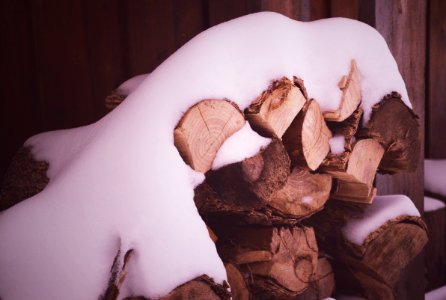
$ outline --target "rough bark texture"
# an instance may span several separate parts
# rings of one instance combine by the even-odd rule
[[[252,128],[262,135],[269,137],[276,137],[281,138],[284,133],[299,112],[302,108],[306,101],[306,99],[297,86],[291,81],[285,77],[280,80],[274,82],[268,90],[263,92],[261,96],[254,101],[245,111],[244,113]]]
[[[421,149],[420,136],[418,118],[412,110],[403,103],[399,94],[394,92],[386,96],[378,103],[373,106],[370,119],[364,127],[359,133],[360,138],[374,138],[381,144],[385,151],[384,155],[379,167],[379,171],[383,173],[389,173],[391,174],[396,172],[407,171],[411,172],[416,170]]]
[[[427,241],[426,227],[420,217],[414,217],[402,216],[388,221],[368,236],[362,245],[353,244],[344,238],[341,230],[348,218],[361,217],[360,208],[352,206],[347,210],[345,204],[329,201],[330,206],[308,220],[309,224],[314,224],[317,235],[319,246],[336,260],[338,267],[341,271],[335,271],[337,284],[343,293],[352,293],[351,286],[353,281],[360,285],[359,293],[369,299],[395,299],[395,293],[394,289],[401,272],[406,266],[422,249]],[[348,288],[343,292],[342,288]]]
[[[330,149],[328,141],[332,137],[331,133],[326,124],[323,117],[319,106],[316,101],[311,100],[305,104],[301,111],[293,121],[283,136],[283,141],[292,161],[293,166],[298,166],[303,167],[307,166],[312,170],[316,170],[328,154]]]
[[[330,262],[327,258],[322,256],[318,258],[318,260],[315,277],[304,292],[298,295],[295,299],[298,300],[317,300],[324,299],[330,297],[333,293],[335,289],[335,279],[333,269]]]
[[[215,157],[220,147],[227,138],[243,127],[245,122],[244,117],[236,105],[228,101],[222,100],[203,100],[188,109],[177,125],[174,131],[174,143],[183,159],[183,160],[195,170],[203,173],[211,169]]]
[[[49,180],[46,174],[48,167],[48,163],[43,161],[38,161],[34,159],[31,153],[31,149],[28,147],[22,147],[15,154],[6,173],[1,187],[0,206],[0,211],[4,210],[42,191],[48,183]]]
[[[224,261],[237,265],[244,278],[247,278],[248,288],[253,299],[289,299],[303,292],[314,278],[316,271],[318,251],[313,229],[308,227],[232,227],[224,226],[219,228],[219,234],[224,238],[217,244],[219,252]],[[269,253],[269,255],[243,255],[251,252],[260,253],[258,252]],[[249,260],[240,261],[239,257],[249,257]]]
[[[446,251],[445,244],[445,228],[446,208],[444,207],[433,211],[425,211],[424,216],[428,231],[429,240],[425,249],[425,256],[426,276],[427,282],[426,291],[429,291],[445,285],[446,281],[446,259],[445,255]]]

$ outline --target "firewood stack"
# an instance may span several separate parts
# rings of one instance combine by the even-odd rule
[[[225,264],[233,299],[321,299],[331,296],[335,291],[362,296],[371,299],[395,299],[394,287],[401,271],[421,250],[427,241],[426,228],[420,217],[404,215],[392,216],[370,232],[360,245],[349,239],[342,230],[351,220],[368,222],[365,211],[374,209],[374,199],[377,193],[374,181],[376,172],[391,174],[398,172],[415,170],[420,152],[419,128],[417,117],[396,92],[390,94],[374,105],[368,122],[363,125],[362,116],[360,78],[356,63],[352,60],[350,72],[340,80],[339,85],[342,95],[339,108],[334,111],[321,112],[317,99],[309,99],[303,81],[298,78],[276,80],[243,112],[234,104],[226,100],[205,99],[192,106],[182,117],[174,131],[174,143],[184,161],[195,170],[205,173],[205,181],[195,188],[195,202],[200,214],[214,236],[218,252]],[[222,144],[245,125],[245,119],[258,134],[271,139],[270,143],[253,156],[217,169],[212,169],[213,162]],[[3,201],[8,201],[8,194],[15,194],[21,187],[8,184],[2,191]],[[341,141],[341,151],[335,151],[332,142],[336,139]]]

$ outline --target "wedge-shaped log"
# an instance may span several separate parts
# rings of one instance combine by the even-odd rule
[[[329,298],[333,293],[335,289],[335,283],[334,272],[332,266],[330,262],[325,256],[319,256],[317,266],[316,273],[313,279],[310,283],[306,290],[295,298],[297,300],[317,300]]]
[[[309,216],[322,208],[329,196],[331,185],[331,176],[324,174],[312,174],[308,171],[295,169],[290,173],[290,161],[287,153],[281,142],[275,139],[266,148],[256,155],[241,162],[228,165],[216,170],[209,171],[203,184],[197,187],[195,191],[195,202],[203,218],[212,222],[235,222],[245,224],[261,224],[265,225],[280,224],[286,224],[291,225],[295,224],[301,219]]]
[[[244,112],[247,119],[253,129],[262,135],[269,137],[276,137],[281,138],[284,133],[299,112],[302,108],[306,101],[306,99],[298,87],[296,87],[292,81],[285,77],[280,80],[274,81],[269,89],[263,92]]]
[[[311,100],[305,104],[301,111],[293,121],[283,136],[283,142],[290,156],[293,165],[302,167],[306,166],[315,171],[330,151],[329,141],[332,135],[325,122],[317,102],[313,100]]]
[[[351,272],[341,272],[342,276],[336,276],[340,287],[351,285],[353,281],[358,283],[361,288],[360,293],[368,299],[395,299],[395,293],[394,288],[400,276],[401,271],[422,249],[427,241],[426,227],[410,199],[402,195],[394,195],[390,196],[377,196],[372,204],[365,208],[363,214],[356,216],[347,221],[346,225],[339,230],[339,225],[344,222],[338,219],[338,225],[333,219],[337,214],[333,212],[329,213],[332,220],[323,221],[328,217],[318,217],[312,222],[318,226],[316,229],[319,246],[341,264],[343,269],[347,268]],[[343,210],[339,207],[339,211]]]
[[[344,139],[344,152],[337,154],[330,152],[328,156],[322,161],[320,168],[323,169],[345,169],[350,154],[353,149],[353,146],[356,139],[355,135],[357,131],[363,114],[363,110],[361,106],[357,106],[359,107],[354,111],[352,115],[345,120],[341,122],[327,122],[327,125],[334,137],[338,136],[342,136]]]
[[[347,76],[343,76],[338,84],[339,88],[341,89],[342,93],[340,104],[338,109],[334,111],[328,111],[324,112],[324,118],[328,121],[342,122],[352,115],[357,108],[361,100],[360,77],[356,62],[355,60],[352,60],[349,74]]]
[[[321,167],[321,170],[333,176],[336,180],[332,192],[332,197],[336,199],[348,201],[357,201],[369,203],[372,201],[374,194],[373,182],[376,172],[385,151],[376,140],[372,139],[359,140],[355,143],[351,152],[346,152],[342,159],[338,159],[336,163],[326,164]]]
[[[392,173],[404,171],[413,171],[416,169],[419,159],[421,143],[420,138],[418,118],[412,110],[404,104],[399,94],[394,92],[386,96],[378,103],[373,106],[370,119],[364,127],[358,132],[359,138],[374,138],[380,143],[385,150],[383,158],[379,166],[379,171],[383,173]]]
[[[231,288],[231,291],[232,299],[237,300],[250,300],[250,293],[246,282],[243,276],[236,264],[227,263],[229,264],[225,264],[226,271],[229,284]]]
[[[224,100],[203,100],[188,109],[179,122],[174,131],[174,143],[183,159],[183,160],[195,170],[204,173],[211,169],[213,161],[218,151],[225,140],[234,133],[243,127],[245,121],[243,115],[235,104]]]
[[[315,276],[318,257],[318,250],[313,229],[306,227],[260,227],[256,228],[250,227],[243,227],[231,228],[225,227],[222,236],[224,241],[218,245],[219,252],[224,261],[232,263],[238,267],[244,278],[248,278],[247,284],[252,299],[291,299],[304,291]],[[258,256],[259,260],[252,259],[237,265],[236,258],[251,252],[261,252],[269,252],[269,256]]]

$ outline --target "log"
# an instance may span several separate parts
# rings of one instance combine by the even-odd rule
[[[425,251],[426,280],[427,278],[426,292],[430,291],[445,285],[446,283],[446,259],[445,255],[446,251],[445,244],[445,228],[446,208],[443,202],[429,197],[424,196],[424,216],[428,231],[429,240],[426,246]]]
[[[110,111],[114,109],[124,101],[127,96],[128,95],[123,94],[117,90],[113,90],[105,99],[105,106],[108,111]]]
[[[245,121],[243,115],[235,104],[224,100],[203,100],[188,109],[179,122],[174,131],[174,143],[183,159],[183,160],[195,170],[204,173],[211,169],[213,161],[219,149],[225,140],[234,133],[243,127]]]
[[[408,107],[404,103],[401,99],[401,95],[394,92],[384,97],[379,103],[373,106],[370,119],[367,123],[358,133],[359,138],[373,138],[377,140],[386,151],[379,166],[379,172],[392,174],[400,171],[411,172],[416,170],[421,150],[421,146],[418,116]]]
[[[252,299],[289,299],[303,292],[314,277],[318,258],[318,250],[313,229],[308,227],[231,227],[226,226],[219,231],[222,242],[217,244],[219,253],[223,260],[237,266],[246,282]],[[247,253],[260,251],[270,253],[269,257],[259,256],[259,260],[252,259],[248,261],[237,264],[237,258]]]
[[[376,189],[373,188],[373,182],[376,172],[385,151],[378,142],[373,139],[364,139],[356,142],[353,147],[352,151],[345,154],[342,159],[338,159],[336,163],[335,162],[321,166],[321,170],[333,176],[336,180],[333,188],[331,197],[339,200],[370,203],[376,194]]]
[[[32,156],[31,148],[27,147],[22,147],[16,152],[4,177],[1,188],[0,197],[0,211],[4,210],[24,200],[33,196],[43,190],[49,182],[49,179],[46,174],[49,166],[47,162],[43,161],[38,161]]]
[[[355,135],[357,131],[363,114],[363,110],[361,106],[358,106],[356,110],[348,118],[341,122],[327,122],[327,125],[334,137],[337,136],[343,136],[345,141],[344,146],[344,152],[340,154],[334,154],[330,152],[328,156],[325,158],[321,164],[321,168],[345,168],[345,164],[347,163],[349,154],[353,149],[353,145],[356,139]]]
[[[290,161],[285,149],[281,142],[275,139],[263,150],[258,154],[241,162],[228,165],[216,170],[209,171],[204,182],[195,189],[195,203],[204,220],[214,223],[223,222],[227,223],[234,222],[238,224],[249,224],[278,225],[283,224],[294,225],[300,220],[307,217],[320,210],[329,196],[331,185],[331,176],[324,174],[313,174],[305,170],[294,169],[290,174]]]
[[[324,256],[319,256],[315,276],[305,291],[297,296],[295,300],[316,300],[325,299],[331,296],[335,289],[335,281],[333,269],[331,264],[329,260]]]
[[[352,115],[357,108],[361,100],[360,76],[357,67],[356,61],[352,60],[349,74],[347,76],[343,76],[338,84],[339,88],[341,89],[342,93],[340,104],[338,109],[334,111],[327,111],[323,113],[324,118],[328,121],[341,122],[345,120]]]
[[[269,89],[263,92],[244,112],[246,117],[252,128],[260,134],[267,137],[274,137],[281,138],[288,127],[302,108],[306,101],[306,99],[298,87],[296,87],[292,81],[285,77],[273,82]]]
[[[315,215],[314,219],[307,222],[317,225],[316,230],[319,246],[336,260],[343,270],[348,268],[349,272],[341,271],[339,277],[336,270],[337,285],[339,288],[351,286],[353,281],[359,284],[361,294],[368,299],[395,299],[395,286],[402,270],[422,249],[427,241],[426,226],[420,217],[409,215],[405,213],[387,218],[378,217],[386,213],[394,213],[397,206],[393,206],[395,199],[399,201],[403,199],[414,207],[409,198],[399,196],[399,198],[377,197],[372,205],[367,206],[363,215],[357,215],[344,226],[346,217],[341,214],[342,209],[338,208],[338,212],[329,212],[328,216],[335,219],[327,219],[327,213],[323,216]],[[364,228],[359,228],[360,224],[378,225],[376,229],[371,230],[362,240],[356,235]],[[350,290],[341,292],[350,293]]]
[[[316,170],[327,155],[330,149],[329,145],[329,141],[332,135],[325,122],[319,107],[316,101],[311,100],[305,104],[305,105],[286,131],[282,138],[285,146],[290,156],[293,166],[298,166],[302,167],[306,166],[312,170]]]
[[[225,264],[225,266],[227,274],[228,281],[230,285],[232,298],[235,300],[250,300],[250,294],[248,289],[247,284],[243,276],[236,264],[227,263],[229,264]]]

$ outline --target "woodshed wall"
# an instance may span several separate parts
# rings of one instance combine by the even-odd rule
[[[125,0],[0,0],[0,56],[2,60],[0,76],[0,180],[13,154],[28,137],[39,132],[85,125],[95,121],[105,114],[104,97],[120,83],[131,76],[152,71],[165,59],[195,35],[209,27],[233,18],[257,11],[276,11],[298,20],[308,21],[329,17],[346,17],[360,20],[373,26],[383,35],[396,59],[407,86],[415,111],[419,116],[423,133],[425,121],[425,109],[428,117],[426,139],[426,154],[431,157],[446,158],[446,144],[442,134],[446,126],[446,102],[444,98],[446,90],[445,56],[446,4],[441,0],[219,0]],[[421,156],[419,169],[415,173],[393,176],[379,176],[376,182],[381,193],[404,193],[411,197],[420,210],[423,206],[423,165]],[[409,266],[400,286],[400,299],[423,299],[423,270],[421,257]]]

